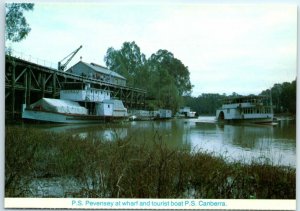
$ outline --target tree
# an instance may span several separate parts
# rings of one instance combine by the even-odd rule
[[[178,59],[176,59],[172,53],[166,50],[159,50],[148,59],[145,56],[135,42],[124,42],[120,50],[116,50],[112,47],[107,50],[107,53],[104,59],[108,68],[117,72],[124,76],[127,80],[127,85],[142,88],[147,90],[147,96],[150,109],[164,108],[171,109],[174,113],[179,108],[182,102],[182,96],[190,93],[192,88],[190,81],[188,68]]]
[[[296,114],[296,80],[295,80],[290,83],[289,82],[285,82],[281,84],[275,83],[271,89],[272,101],[272,103],[274,107],[274,112],[277,113],[285,112],[289,112],[293,114]],[[270,95],[270,91],[269,89],[261,92],[262,95]]]
[[[180,96],[184,95],[188,95],[191,93],[192,87],[190,80],[188,67],[183,64],[179,59],[175,58],[173,54],[170,52],[166,50],[158,50],[156,54],[152,54],[149,60],[152,65],[160,66],[158,67],[164,69],[168,71],[168,73],[174,80]]]
[[[34,4],[30,3],[9,3],[5,5],[6,13],[6,22],[5,39],[14,42],[18,42],[26,38],[26,37],[31,30],[31,29],[25,18],[23,14],[24,11],[28,11],[33,10],[34,6]]]
[[[280,96],[282,104],[282,106],[284,109],[284,111],[290,112],[294,114],[296,114],[296,81],[291,82],[293,83],[286,82],[282,84],[282,92]]]
[[[184,105],[188,106],[193,110],[197,112],[197,114],[210,115],[215,115],[216,110],[221,107],[222,103],[222,99],[226,98],[226,96],[224,93],[223,95],[212,93],[204,93],[197,97],[185,96],[184,99]]]
[[[108,68],[117,72],[127,78],[127,84],[130,86],[140,86],[138,78],[142,77],[141,76],[141,72],[145,72],[145,70],[144,66],[146,62],[146,58],[144,54],[141,53],[140,49],[136,44],[135,42],[124,42],[120,50],[115,50],[114,48],[110,47],[107,51],[106,55],[104,59],[105,63]]]
[[[148,71],[151,76],[150,77],[147,90],[150,96],[156,99],[158,107],[161,107],[170,109],[175,113],[181,105],[183,101],[182,96],[190,94],[192,87],[190,81],[188,68],[178,59],[169,51],[160,49],[148,59]]]

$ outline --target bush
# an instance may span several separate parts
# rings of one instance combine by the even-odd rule
[[[119,138],[113,142],[98,140],[92,137],[83,138],[69,134],[58,134],[14,127],[6,127],[5,152],[5,197],[47,197],[46,194],[32,194],[32,182],[41,179],[50,178],[58,180],[65,178],[75,181],[77,187],[65,187],[63,196],[67,197],[126,198],[218,198],[245,199],[249,198],[270,199],[295,199],[296,174],[295,169],[270,165],[266,163],[253,162],[250,166],[242,163],[227,163],[224,158],[215,156],[211,153],[201,151],[192,153],[186,150],[167,147],[161,135],[156,134],[150,144],[148,140],[142,141],[132,137],[124,140]]]

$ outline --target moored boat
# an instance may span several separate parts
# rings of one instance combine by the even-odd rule
[[[178,117],[176,118],[199,118],[196,116],[196,112],[195,111],[191,111],[191,108],[189,107],[184,107],[180,108],[180,109],[176,116]]]
[[[37,121],[41,122],[62,123],[94,123],[111,121],[113,118],[112,116],[108,116],[90,115],[83,114],[65,113],[55,112],[44,110],[28,109],[24,109],[22,113],[22,118],[25,120]]]
[[[122,120],[128,118],[127,110],[124,106],[122,100],[112,99],[110,97],[110,92],[106,90],[103,90],[90,87],[90,84],[74,83],[66,83],[60,93],[60,99],[43,98],[30,105],[23,105],[22,115],[22,119],[58,123],[86,123],[103,122],[115,120]]]
[[[257,96],[253,95],[248,96],[231,97],[224,99],[221,108],[217,109],[216,114],[216,118],[218,122],[237,123],[248,123],[263,124],[267,124],[274,125],[274,120],[273,107],[270,98],[271,97],[259,95]]]

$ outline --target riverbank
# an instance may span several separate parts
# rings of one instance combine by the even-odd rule
[[[295,199],[296,191],[296,168],[273,166],[269,164],[267,159],[254,160],[251,164],[245,164],[240,162],[226,163],[224,158],[205,151],[200,151],[192,153],[188,150],[168,148],[165,144],[163,134],[156,133],[151,140],[145,140],[136,144],[141,137],[135,137],[119,138],[115,141],[103,141],[94,137],[85,139],[70,133],[53,133],[8,126],[6,130],[5,145],[5,197],[52,197],[139,198],[206,198],[251,199]],[[49,189],[50,180],[55,180],[57,184],[61,182],[62,191],[60,195],[51,195],[36,190],[38,185],[40,191],[44,185]],[[67,178],[71,187],[66,187],[66,178]]]

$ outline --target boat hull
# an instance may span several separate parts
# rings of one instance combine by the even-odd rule
[[[22,119],[27,120],[44,122],[59,123],[68,123],[72,124],[79,123],[77,124],[84,123],[90,123],[109,122],[115,120],[119,120],[126,119],[123,117],[103,116],[89,115],[68,114],[44,111],[38,111],[25,109],[22,113]]]
[[[273,118],[256,118],[252,119],[232,119],[228,120],[222,119],[224,120],[218,120],[219,123],[237,124],[255,124],[270,125],[274,125],[275,121],[274,123]]]

